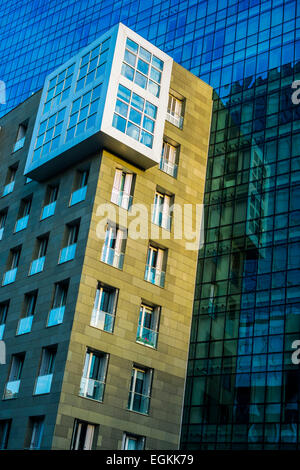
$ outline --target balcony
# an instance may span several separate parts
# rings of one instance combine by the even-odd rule
[[[117,253],[114,249],[104,246],[103,248],[101,260],[102,261],[116,268],[121,269],[123,268],[124,258],[124,253]]]
[[[32,262],[30,266],[29,275],[33,275],[43,271],[45,260],[45,256],[38,258],[33,261]]]
[[[25,140],[25,135],[24,137],[20,139],[17,141],[16,142],[14,146],[13,152],[15,152],[22,148],[24,146]]]
[[[4,393],[3,399],[7,400],[8,399],[18,398],[17,397],[19,392],[20,384],[20,380],[16,380],[14,381],[10,381],[6,383]]]
[[[20,335],[25,334],[30,332],[32,327],[33,315],[27,317],[25,317],[19,320],[17,331],[17,335]]]
[[[61,264],[74,259],[76,250],[77,243],[74,243],[74,244],[64,247],[60,252],[59,261],[58,263]]]
[[[133,196],[130,195],[123,191],[119,191],[115,189],[113,189],[112,194],[111,201],[118,205],[119,206],[127,210],[129,210],[132,204]]]
[[[115,315],[111,313],[106,312],[99,310],[93,309],[93,311],[90,325],[99,329],[112,333],[114,327]]]
[[[38,395],[50,393],[53,375],[54,374],[48,374],[46,375],[42,375],[37,378],[35,386],[34,395]]]
[[[183,125],[183,118],[181,115],[175,114],[171,114],[167,112],[166,116],[166,120],[180,129],[182,129]]]
[[[165,279],[165,272],[162,271],[157,268],[153,267],[149,265],[146,265],[145,276],[145,280],[151,283],[161,287],[164,287]]]
[[[27,215],[17,220],[15,227],[15,233],[20,232],[18,231],[24,230],[27,226],[29,218],[29,215]]]
[[[70,201],[69,206],[72,206],[86,199],[87,186],[85,186],[83,187],[78,189],[72,193]]]
[[[138,412],[144,414],[148,414],[149,412],[150,396],[143,395],[135,392],[130,391],[129,395],[128,406],[128,410]]]
[[[0,340],[2,340],[4,335],[5,325],[6,324],[1,324],[0,327]]]
[[[80,386],[80,390],[79,395],[83,397],[92,399],[98,401],[102,401],[103,399],[105,383],[101,381],[89,378],[82,377]]]
[[[56,203],[56,201],[53,202],[43,207],[41,218],[41,220],[43,220],[49,217],[54,215],[55,211]]]
[[[14,282],[16,278],[17,270],[18,269],[17,267],[15,268],[10,270],[5,273],[3,278],[2,285],[3,286],[10,284]]]
[[[47,324],[47,327],[54,326],[62,323],[63,321],[65,309],[65,306],[61,306],[61,307],[54,308],[50,311]]]
[[[150,347],[152,348],[156,348],[157,342],[158,332],[139,325],[138,327],[136,340],[137,342]]]
[[[0,228],[0,240],[2,240],[4,231],[4,227]]]
[[[12,182],[5,185],[3,191],[2,197],[3,197],[9,194],[13,191],[15,183],[15,181],[12,181]]]
[[[177,176],[178,165],[167,160],[163,158],[162,158],[160,162],[159,168],[164,172],[173,177],[176,178]]]

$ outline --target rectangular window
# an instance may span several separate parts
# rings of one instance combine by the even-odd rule
[[[169,122],[173,124],[177,127],[181,129],[182,129],[183,123],[183,100],[180,99],[170,94],[169,97],[168,105],[167,110],[167,115],[166,117]]]
[[[128,404],[128,410],[134,411],[145,414],[149,414],[150,397],[151,393],[152,381],[153,370],[148,368],[141,368],[138,366],[133,366],[132,372],[130,388]]]
[[[76,250],[78,237],[79,229],[80,224],[77,221],[76,223],[72,223],[67,225],[66,227],[64,248],[61,249],[59,259],[59,264],[69,261],[74,259]]]
[[[0,305],[0,340],[4,339],[3,338],[5,327],[7,317],[9,306],[9,301],[5,301],[7,302],[1,302]]]
[[[26,294],[25,295],[25,300],[23,309],[23,313],[22,317],[19,321],[17,331],[17,335],[28,333],[31,331],[34,314],[36,305],[37,297],[37,291],[36,291]]]
[[[43,271],[48,244],[49,239],[49,235],[48,234],[37,238],[37,242],[36,244],[34,256],[35,258],[32,262],[30,266],[29,275],[31,275],[36,274]]]
[[[134,174],[126,172],[120,169],[116,169],[113,187],[111,198],[111,202],[112,202],[123,208],[127,210],[129,209],[132,203],[133,181]]]
[[[52,308],[49,314],[47,326],[54,326],[62,323],[63,321],[65,310],[67,296],[69,284],[69,281],[63,281],[55,284],[53,301],[52,304]]]
[[[122,269],[124,260],[125,247],[126,243],[126,230],[120,228],[108,222],[106,231],[105,238],[102,250],[101,261],[106,263],[119,269]]]
[[[15,181],[17,170],[17,166],[11,166],[13,167],[9,167],[6,178],[5,185],[3,190],[2,197],[3,197],[9,194],[13,191],[15,183]]]
[[[124,433],[123,438],[122,450],[144,450],[145,444],[145,437],[143,436],[139,436],[134,434]]]
[[[2,240],[3,236],[4,229],[7,217],[8,209],[7,209],[0,211],[0,240]]]
[[[159,324],[160,314],[160,307],[157,306],[155,307],[144,304],[141,304],[138,325],[136,341],[139,343],[146,345],[153,348],[156,348],[157,344]]]
[[[79,395],[83,397],[89,398],[98,401],[103,401],[104,391],[107,371],[108,363],[108,359],[109,355],[105,353],[97,351],[93,351],[89,349],[87,349],[84,366],[83,373],[80,386],[80,390]]]
[[[155,196],[152,215],[152,222],[157,225],[167,230],[171,230],[171,211],[170,209],[173,203],[173,197],[162,192],[156,191]]]
[[[3,278],[2,285],[7,285],[14,282],[15,281],[18,267],[21,253],[21,247],[18,247],[11,250],[10,251],[8,262],[8,269],[5,273]]]
[[[150,245],[148,249],[147,261],[145,273],[145,280],[161,287],[163,287],[165,282],[165,274],[167,253],[165,249],[158,248],[154,246]]]
[[[37,450],[41,448],[41,444],[43,435],[44,427],[44,423],[45,417],[43,416],[35,416],[29,418],[29,438],[28,443],[26,446],[27,449],[32,450]]]
[[[90,324],[95,327],[108,332],[112,333],[114,328],[116,309],[118,294],[118,289],[112,287],[99,282],[97,287],[93,311]]]
[[[51,185],[47,187],[46,194],[45,203],[43,209],[42,208],[41,220],[43,220],[53,215],[54,215],[58,193],[59,186],[57,185]]]
[[[14,147],[13,152],[15,152],[20,149],[24,146],[27,129],[28,125],[28,121],[25,121],[19,125],[16,141]]]
[[[32,197],[30,195],[30,197],[23,199],[20,204],[19,212],[17,220],[15,227],[15,233],[25,229],[27,227],[31,208],[32,201]]]
[[[163,143],[161,159],[160,164],[160,169],[171,176],[175,178],[177,177],[178,164],[179,152],[179,147],[177,146],[172,145],[165,141]]]
[[[57,348],[57,346],[51,346],[43,348],[42,353],[38,376],[36,382],[34,391],[34,395],[38,395],[50,393],[53,375]]]
[[[0,420],[0,450],[4,450],[7,449],[8,442],[11,425],[11,420],[9,419],[5,419],[7,420]]]
[[[71,450],[93,450],[95,447],[97,435],[97,430],[98,426],[81,420],[75,419],[72,439],[71,446]]]
[[[3,399],[10,399],[17,398],[19,391],[22,371],[25,358],[25,353],[20,354],[16,354],[12,356],[10,370],[8,380],[5,386],[4,394]]]
[[[74,189],[71,195],[69,206],[72,206],[86,199],[87,186],[89,171],[87,170],[78,170],[76,174]]]

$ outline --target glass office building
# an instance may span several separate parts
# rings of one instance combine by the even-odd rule
[[[300,440],[299,417],[300,383],[299,366],[292,363],[292,342],[300,338],[300,310],[299,295],[300,273],[300,105],[293,97],[292,83],[300,78],[300,2],[277,0],[143,1],[53,1],[50,5],[41,1],[13,2],[5,0],[2,4],[0,78],[6,85],[6,105],[0,105],[0,111],[3,115],[42,86],[46,75],[120,20],[170,55],[176,61],[214,87],[215,95],[206,186],[206,231],[204,248],[200,250],[196,286],[181,444],[184,449],[263,449],[298,448]]]

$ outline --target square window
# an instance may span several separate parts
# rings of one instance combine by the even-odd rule
[[[118,95],[117,96],[123,100],[129,103],[131,94],[130,90],[122,85],[119,85],[118,91]]]
[[[161,60],[155,56],[153,56],[152,59],[152,64],[157,68],[162,71],[163,69],[164,64],[162,60]]]
[[[145,100],[141,97],[133,92],[132,97],[131,105],[133,106],[141,111],[143,111]]]
[[[125,133],[126,125],[126,121],[125,119],[121,117],[116,114],[114,114],[113,121],[113,127],[117,128],[119,130],[124,133]]]
[[[81,107],[83,107],[90,103],[91,97],[91,91],[87,93],[82,97]]]
[[[93,114],[93,113],[97,112],[99,101],[97,98],[96,100],[91,103],[89,114]]]
[[[116,103],[116,112],[126,118],[127,118],[128,112],[128,105],[127,105],[123,102],[119,100],[117,100]]]
[[[126,133],[128,135],[136,140],[139,140],[140,130],[137,126],[129,122],[128,123]]]
[[[161,82],[161,75],[163,74],[153,67],[151,67],[150,78],[159,83]]]
[[[126,63],[134,67],[135,67],[136,63],[136,55],[133,54],[127,50],[125,50],[125,52],[124,59]]]
[[[145,49],[142,47],[140,47],[139,54],[140,58],[141,57],[148,62],[152,61],[151,60],[151,56],[150,52],[149,52]]]
[[[101,95],[102,85],[101,83],[100,85],[99,85],[93,89],[92,100],[99,99]]]
[[[130,108],[130,110],[129,119],[135,123],[135,124],[139,125],[141,124],[141,120],[142,116],[141,113],[132,108]],[[144,126],[146,129],[145,125]],[[146,119],[148,119],[147,117]],[[145,118],[144,119],[145,121]]]
[[[149,64],[140,59],[139,58],[137,66],[137,70],[138,70],[143,73],[143,74],[148,75],[149,71]]]
[[[138,44],[131,40],[132,39],[127,38],[126,43],[126,45],[127,49],[131,50],[133,52],[137,53],[138,51]]]
[[[87,129],[89,129],[95,126],[96,122],[96,114],[94,114],[90,116],[89,117],[87,121]]]
[[[147,78],[145,76],[138,72],[136,72],[135,81],[136,84],[145,89],[146,89],[147,85]]]
[[[143,127],[148,131],[152,133],[154,133],[154,128],[155,122],[151,119],[150,119],[146,116],[144,116],[143,123]]]
[[[122,75],[132,81],[133,81],[134,75],[134,69],[131,67],[123,63],[122,68],[122,72],[121,70]]]
[[[150,148],[152,148],[153,142],[153,136],[147,133],[146,131],[142,130],[141,133],[141,138],[140,142],[149,147]]]
[[[151,80],[150,79],[148,85],[148,89],[155,97],[159,97],[160,91],[160,86],[155,83]]]
[[[154,119],[156,119],[157,111],[157,107],[149,102],[147,101],[146,100],[145,113],[146,114]]]

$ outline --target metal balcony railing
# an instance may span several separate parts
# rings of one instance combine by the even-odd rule
[[[33,261],[32,262],[30,266],[29,275],[33,275],[37,273],[42,272],[44,268],[45,258],[45,256],[38,258]]]
[[[3,399],[12,399],[17,397],[19,392],[20,384],[20,380],[13,380],[15,381],[11,381],[7,382],[5,386]]]
[[[74,243],[74,244],[64,247],[60,252],[59,260],[59,264],[61,264],[63,263],[71,260],[74,259],[76,250],[77,243]]]
[[[17,271],[18,268],[16,267],[6,272],[3,277],[2,285],[4,286],[10,284],[14,282],[16,277]]]
[[[158,332],[147,328],[141,325],[139,325],[137,330],[137,334],[136,341],[143,344],[153,348],[156,348],[157,342]]]
[[[106,263],[110,265],[119,269],[122,269],[124,261],[124,253],[117,253],[115,249],[109,248],[105,246],[104,246],[102,251],[102,255],[101,260]]]
[[[100,329],[111,333],[112,332],[114,327],[115,315],[111,313],[102,311],[102,310],[93,309],[90,325]]]
[[[48,327],[57,325],[62,323],[63,321],[65,309],[65,306],[61,306],[61,307],[54,308],[50,311],[47,324]]]
[[[42,211],[41,220],[43,220],[55,214],[56,201],[53,202],[45,206],[44,207]]]
[[[164,158],[161,158],[160,164],[159,167],[162,171],[170,175],[175,178],[177,177],[177,175],[178,165],[172,162],[171,162]]]
[[[82,377],[80,386],[80,390],[79,395],[83,397],[89,398],[94,400],[101,401],[103,400],[104,391],[105,383],[99,380],[97,380],[89,378]]]
[[[27,226],[29,218],[29,215],[27,215],[17,220],[15,227],[15,233],[25,229]]]
[[[153,284],[163,287],[165,282],[165,272],[162,271],[157,268],[153,267],[149,265],[146,265],[145,276],[145,280]]]
[[[129,393],[128,408],[129,410],[134,411],[145,414],[149,414],[150,396],[145,395],[130,391]]]
[[[46,374],[48,375],[44,375],[38,376],[36,382],[34,391],[34,395],[39,395],[43,394],[50,393],[53,375],[54,374]]]
[[[30,332],[32,327],[33,315],[27,317],[25,317],[19,320],[17,331],[17,335],[20,335],[25,334]]]
[[[86,199],[87,186],[85,186],[83,187],[78,189],[74,191],[71,195],[69,206],[72,206]]]

